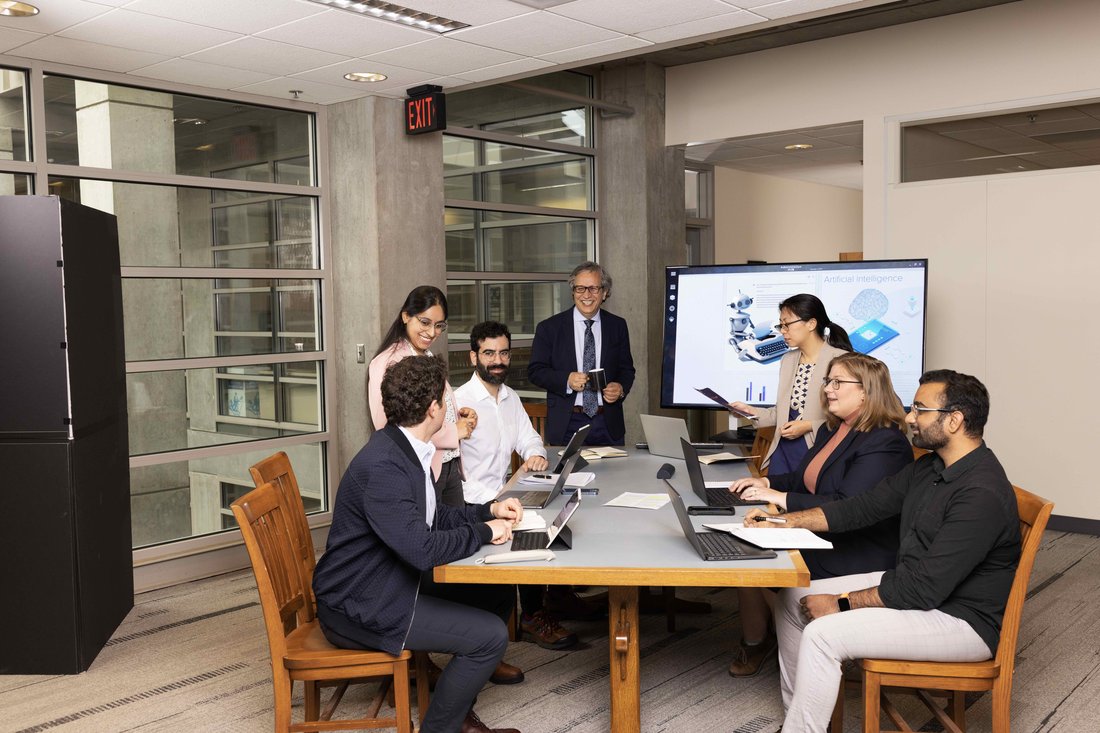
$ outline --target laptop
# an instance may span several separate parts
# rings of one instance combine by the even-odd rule
[[[696,532],[692,525],[682,498],[669,481],[665,479],[670,500],[686,538],[702,559],[708,561],[733,560],[751,560],[775,558],[777,555],[775,551],[758,548],[743,542],[724,532]]]
[[[679,459],[683,457],[679,441],[690,439],[684,419],[642,414],[640,416],[649,454],[664,456]],[[696,447],[711,448],[721,448],[723,444],[715,443],[700,443]]]
[[[514,551],[548,549],[557,542],[559,549],[571,549],[572,543],[572,532],[566,525],[579,506],[581,499],[581,492],[575,492],[546,530],[527,530],[519,531],[514,534],[510,549]]]
[[[559,461],[551,473],[558,473],[562,471],[568,459],[579,453],[583,446],[586,437],[591,426],[589,425],[584,425],[576,431],[562,452]],[[571,470],[580,470],[586,467],[588,463],[585,459],[581,458],[573,467]]]
[[[560,472],[554,485],[550,490],[538,489],[515,489],[505,492],[497,497],[495,501],[502,501],[509,498],[518,499],[524,508],[531,508],[542,509],[549,505],[562,491],[568,477],[580,459],[580,454],[577,452],[565,462],[565,466]]]
[[[719,481],[705,482],[697,451],[691,443],[681,438],[681,448],[688,473],[691,486],[697,497],[708,506],[717,507],[757,506],[768,505],[768,501],[742,499],[728,490],[729,481]]]

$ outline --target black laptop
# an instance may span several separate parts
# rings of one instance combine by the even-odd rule
[[[574,493],[556,517],[547,530],[524,530],[518,531],[514,534],[510,550],[515,551],[556,548],[557,549],[572,549],[572,530],[565,525],[580,506],[581,492]]]
[[[681,496],[666,478],[667,491],[685,537],[703,560],[712,561],[769,559],[777,556],[775,551],[758,548],[743,542],[725,532],[696,532],[692,524]]]
[[[688,441],[681,439],[681,445],[691,486],[696,495],[708,506],[717,507],[731,507],[768,505],[769,501],[757,500],[745,500],[728,490],[729,482],[713,482],[713,486],[708,486],[704,479],[701,466],[696,448]]]
[[[586,437],[591,426],[589,425],[584,425],[576,431],[562,452],[559,461],[551,473],[560,473],[568,460],[575,455],[579,454],[583,446]],[[588,465],[587,461],[582,458],[573,466],[572,470],[581,470]]]
[[[531,508],[542,509],[549,505],[562,491],[568,477],[580,459],[578,451],[566,461],[564,466],[558,475],[556,482],[550,490],[540,489],[527,489],[523,488],[515,489],[505,492],[497,497],[495,501],[502,501],[509,498],[518,499],[524,508]]]

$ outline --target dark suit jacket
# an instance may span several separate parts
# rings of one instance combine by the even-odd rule
[[[373,648],[393,654],[400,653],[411,622],[421,573],[435,566],[470,556],[493,537],[491,528],[483,523],[492,518],[487,504],[458,508],[438,503],[432,529],[425,522],[425,472],[405,435],[393,424],[375,432],[366,446],[355,456],[340,482],[326,549],[315,570],[313,585],[318,602],[361,625]]]
[[[536,327],[528,370],[528,377],[533,384],[547,390],[547,440],[550,444],[564,445],[569,437],[566,432],[577,394],[567,392],[569,373],[581,371],[576,354],[574,328],[574,308],[570,308],[539,323]],[[600,313],[601,345],[598,367],[604,368],[608,383],[617,382],[623,386],[623,397],[616,402],[604,405],[604,416],[610,435],[618,441],[625,436],[625,423],[622,404],[634,383],[635,371],[631,353],[627,324],[624,319],[601,308]]]
[[[906,436],[899,430],[891,427],[877,428],[867,432],[850,432],[826,461],[819,475],[815,493],[809,493],[803,479],[806,468],[836,432],[825,424],[819,430],[813,445],[795,472],[768,477],[772,488],[787,493],[787,510],[793,512],[820,506],[866,492],[913,461],[912,448]],[[864,529],[848,533],[823,533],[834,545],[833,550],[802,551],[812,579],[824,578],[891,569],[895,566],[899,542],[899,527],[897,517]]]

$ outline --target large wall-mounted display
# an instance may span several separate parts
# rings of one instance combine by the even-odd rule
[[[716,404],[697,390],[708,387],[728,400],[760,405],[774,405],[780,359],[789,349],[777,328],[779,303],[793,294],[812,293],[822,300],[832,321],[848,333],[855,351],[872,355],[888,364],[898,396],[907,405],[915,392],[924,361],[927,260],[903,260],[668,267],[666,273],[661,405],[670,408],[714,408]]]

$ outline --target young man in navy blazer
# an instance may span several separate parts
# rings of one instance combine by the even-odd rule
[[[471,710],[475,698],[501,660],[509,642],[506,627],[499,615],[445,598],[446,586],[431,587],[431,568],[470,556],[486,543],[501,544],[510,540],[512,523],[522,518],[522,506],[514,499],[458,508],[438,503],[430,469],[435,448],[429,438],[440,428],[446,412],[443,398],[447,368],[441,360],[428,356],[412,356],[388,368],[380,388],[388,422],[353,459],[343,477],[337,494],[326,551],[317,565],[313,583],[321,628],[330,642],[341,648],[370,648],[396,654],[404,648],[455,655],[441,675],[420,729],[424,733],[493,733]],[[519,733],[513,729],[501,729],[496,733]]]
[[[577,266],[570,275],[569,283],[575,306],[540,322],[536,328],[528,370],[529,381],[547,390],[547,439],[550,444],[564,445],[576,430],[587,424],[592,425],[585,443],[591,445],[624,445],[625,423],[622,402],[632,387],[635,375],[626,320],[601,308],[611,293],[612,278],[601,265],[590,261]],[[589,371],[602,368],[606,384],[600,391],[590,382]]]

